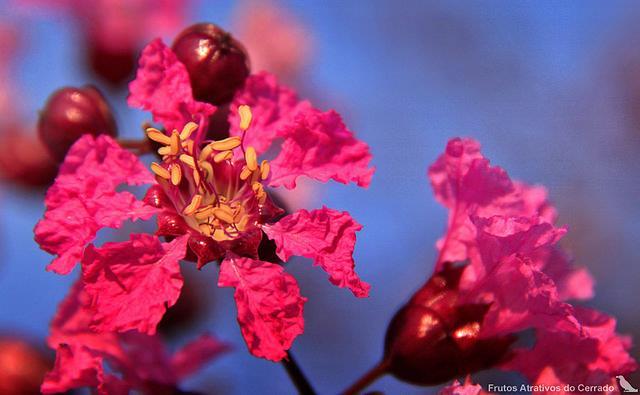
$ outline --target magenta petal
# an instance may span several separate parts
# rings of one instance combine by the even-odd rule
[[[278,256],[285,261],[294,255],[313,259],[315,265],[319,266],[329,274],[330,281],[335,285],[350,289],[356,297],[368,297],[370,285],[360,279],[355,272],[355,263],[353,257],[353,253],[356,240],[356,232],[362,229],[361,225],[354,220],[347,212],[341,212],[323,207],[322,209],[313,211],[301,210],[285,217],[273,225],[268,225],[263,227],[264,232],[276,243]]]
[[[168,131],[175,129],[181,130],[184,125],[191,121],[202,123],[215,111],[216,107],[208,103],[196,101],[193,97],[188,73],[184,65],[179,62],[175,54],[160,39],[156,39],[145,47],[139,60],[139,66],[135,80],[129,84],[130,94],[127,102],[130,106],[149,111],[153,114],[154,121],[162,123]]]
[[[173,374],[179,379],[185,378],[196,372],[204,365],[211,360],[218,357],[229,350],[229,346],[208,334],[204,334],[184,346],[173,355],[171,359],[171,366]]]
[[[306,101],[300,102],[296,94],[292,89],[279,85],[274,76],[264,72],[248,77],[242,89],[236,93],[230,107],[229,121],[231,126],[230,134],[236,136],[241,136],[243,132],[239,129],[240,121],[237,109],[241,104],[250,106],[253,116],[251,128],[247,130],[244,142],[246,146],[253,146],[259,154],[266,152],[275,140],[284,133],[283,131],[291,125],[296,116],[303,110],[311,107],[310,103]]]
[[[116,188],[121,184],[137,185],[154,182],[153,176],[139,160],[136,156],[123,149],[111,137],[85,135],[72,146],[52,187],[48,190],[45,201],[46,209],[44,217],[35,227],[35,239],[46,252],[58,255],[46,269],[61,274],[68,274],[81,258],[86,245],[94,239],[98,230],[104,227],[119,228],[126,220],[148,219],[159,210],[140,202],[133,194],[125,191],[116,193]]]
[[[304,331],[303,306],[307,299],[301,296],[297,282],[291,275],[287,274],[281,266],[267,262],[233,256],[225,259],[221,265],[218,286],[225,287],[235,287],[235,298],[238,311],[238,319],[244,339],[250,351],[253,355],[277,362],[286,357],[286,352],[291,346],[295,338]]]
[[[133,329],[149,334],[154,334],[157,326],[167,308],[175,304],[179,296],[183,283],[179,262],[185,255],[188,236],[182,236],[169,243],[162,243],[153,235],[132,235],[130,241],[106,244],[100,248],[89,245],[82,260],[84,288],[90,298],[89,307],[94,312],[92,328],[102,332],[122,332]]]
[[[352,132],[347,129],[338,113],[334,111],[322,112],[312,108],[308,108],[298,114],[292,124],[282,131],[281,135],[284,139],[280,153],[271,163],[272,175],[268,185],[276,187],[281,186],[291,189],[296,186],[296,179],[301,176],[306,176],[322,182],[332,180],[345,184],[352,182],[362,187],[368,186],[375,169],[369,166],[372,157],[367,144],[355,138]]]
[[[70,345],[62,344],[56,349],[56,360],[53,370],[47,373],[42,384],[41,389],[42,393],[62,393],[74,388],[83,387],[95,387],[99,385],[100,381],[99,377],[102,376],[102,359],[99,354],[79,344]]]

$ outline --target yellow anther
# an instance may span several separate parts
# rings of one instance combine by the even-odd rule
[[[199,208],[202,201],[203,197],[202,195],[197,194],[195,195],[194,195],[190,203],[182,212],[186,215],[190,215],[192,214]]]
[[[264,180],[269,176],[270,170],[270,165],[267,160],[263,160],[261,163],[260,167],[260,171],[261,179]]]
[[[244,166],[240,174],[240,179],[243,181],[249,178],[249,177],[252,173],[252,171],[247,168],[249,167],[245,166]]]
[[[212,165],[208,162],[204,161],[199,162],[199,164],[202,170],[203,170],[206,172],[206,176],[209,177],[209,176],[213,176],[213,169]]]
[[[147,137],[153,141],[154,141],[164,145],[169,145],[171,141],[170,137],[165,134],[161,131],[155,128],[148,128],[146,131]]]
[[[213,147],[213,143],[210,143],[202,149],[199,156],[199,160],[202,161],[208,159],[209,155],[210,156],[214,149]]]
[[[164,147],[160,147],[157,152],[158,152],[158,154],[162,156],[166,156],[171,154],[171,148],[170,146],[166,146]]]
[[[251,123],[252,119],[252,113],[250,107],[246,105],[240,105],[238,108],[238,113],[240,117],[240,128],[243,132],[244,131],[248,129]]]
[[[188,140],[185,142],[183,142],[183,147],[189,154],[193,155],[194,151],[194,141],[192,140]]]
[[[182,174],[181,167],[177,164],[173,164],[170,168],[170,175],[172,184],[176,186],[179,184],[182,178]]]
[[[252,189],[254,193],[257,197],[260,197],[265,194],[262,184],[258,182],[254,182],[252,185]]]
[[[230,224],[234,222],[234,217],[233,213],[229,207],[224,205],[219,206],[213,209],[213,216],[222,221]]]
[[[207,207],[197,210],[194,215],[197,220],[202,220],[207,218],[213,216],[213,207],[211,206],[207,206]]]
[[[175,155],[179,152],[180,146],[180,137],[177,131],[175,130],[172,132],[170,145],[171,149],[171,155]]]
[[[150,167],[153,172],[160,177],[164,179],[168,179],[171,177],[170,172],[159,164],[154,162],[152,162]]]
[[[193,174],[194,182],[196,186],[199,185],[201,180],[200,174],[199,170],[194,168],[193,170]]]
[[[216,229],[215,229],[212,235],[213,239],[217,241],[224,241],[229,239],[229,238],[225,232],[224,231],[224,230],[218,228]]]
[[[204,234],[207,236],[211,236],[211,226],[208,224],[202,223],[198,225],[199,230]]]
[[[232,151],[224,151],[217,153],[214,157],[214,162],[217,163],[223,162],[223,161],[231,159],[233,156],[233,155]]]
[[[189,122],[184,126],[182,131],[179,135],[180,139],[184,141],[188,139],[194,131],[198,129],[198,125],[197,124],[193,122]]]
[[[258,169],[257,155],[255,149],[251,146],[246,149],[245,155],[245,159],[247,166],[249,170],[254,171]]]
[[[186,154],[181,154],[179,158],[180,160],[181,161],[187,165],[192,168],[195,168],[195,161],[193,157]]]
[[[241,138],[236,136],[230,137],[225,139],[213,142],[210,145],[212,148],[218,151],[224,151],[231,150],[240,146],[241,142]]]

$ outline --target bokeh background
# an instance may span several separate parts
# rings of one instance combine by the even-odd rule
[[[431,273],[435,256],[434,244],[446,227],[446,211],[434,201],[425,173],[450,137],[462,135],[478,138],[491,161],[506,168],[513,178],[545,185],[570,231],[563,243],[573,252],[577,264],[589,267],[597,280],[596,297],[587,303],[618,317],[619,331],[640,337],[640,67],[640,5],[633,1],[546,1],[524,2],[494,1],[321,1],[279,1],[277,13],[295,38],[284,54],[295,54],[278,72],[321,108],[339,110],[352,130],[371,145],[377,172],[368,191],[335,184],[310,190],[306,200],[298,199],[294,205],[316,207],[322,203],[348,211],[365,226],[358,236],[356,256],[358,274],[372,285],[371,298],[357,301],[349,292],[331,286],[323,273],[304,260],[292,262],[287,269],[299,280],[303,294],[309,298],[305,311],[306,333],[295,341],[292,351],[320,393],[338,393],[379,359],[385,327],[392,314]],[[43,213],[43,190],[25,189],[7,180],[0,190],[0,332],[21,335],[42,343],[56,307],[79,272],[63,277],[43,270],[51,258],[33,242],[32,229]],[[38,112],[51,92],[64,85],[103,84],[83,67],[79,34],[65,14],[45,9],[21,7],[4,0],[0,2],[1,20],[19,27],[19,47],[10,82],[19,88],[11,97],[23,114],[26,129],[34,129]],[[170,341],[177,343],[205,329],[236,346],[233,352],[217,360],[184,387],[220,393],[294,393],[282,366],[248,355],[235,319],[232,290],[216,288],[216,269],[212,264],[199,273],[186,264],[197,299],[206,301],[206,315]],[[197,21],[212,21],[233,32],[246,30],[258,2],[202,1],[191,4],[184,26]],[[137,137],[147,115],[125,107],[126,91],[106,88],[123,136]],[[392,393],[425,393],[424,389],[409,386],[387,377],[370,388]],[[272,25],[262,28],[263,38],[278,37]],[[14,148],[10,141],[0,147],[0,157]],[[638,387],[640,375],[627,378]],[[99,240],[115,237],[103,231]],[[179,29],[164,38],[170,41]]]

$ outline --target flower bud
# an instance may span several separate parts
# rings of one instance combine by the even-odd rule
[[[136,66],[136,60],[137,52],[135,48],[122,48],[117,50],[109,48],[97,40],[89,39],[86,45],[85,53],[87,66],[90,70],[104,81],[115,87],[119,87],[130,79]]]
[[[65,87],[53,93],[50,97],[40,115],[38,126],[39,137],[57,161],[63,160],[69,148],[84,134],[91,134],[95,136],[102,134],[113,136],[117,134],[116,125],[110,107],[97,89],[91,86],[86,86],[81,88]]]
[[[25,187],[40,187],[48,185],[52,183],[57,174],[57,164],[41,141],[37,137],[34,133],[20,129],[20,125],[10,125],[6,130],[0,131],[0,146],[11,147],[11,149],[5,150],[4,154],[0,156],[0,178]]]
[[[194,97],[196,100],[208,102],[217,105],[225,104],[231,101],[236,90],[242,86],[250,71],[248,56],[243,46],[229,34],[214,24],[206,23],[199,23],[191,26],[178,35],[173,44],[172,48],[178,58],[185,66],[189,74]]]
[[[417,385],[437,385],[467,374],[493,366],[506,356],[509,348],[515,339],[511,337],[490,338],[486,339],[479,337],[483,320],[490,306],[486,304],[460,304],[458,286],[465,267],[454,267],[450,265],[432,277],[393,318],[388,328],[385,341],[385,359],[388,364],[388,371],[398,379]]]
[[[0,394],[35,394],[40,393],[39,389],[46,372],[52,367],[53,363],[40,349],[20,338],[13,336],[8,336],[2,335],[0,338]]]

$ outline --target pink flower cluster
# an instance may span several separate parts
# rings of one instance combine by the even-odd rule
[[[177,302],[183,283],[179,262],[183,259],[197,260],[199,268],[211,261],[220,262],[219,287],[234,287],[240,326],[248,347],[252,354],[274,361],[282,360],[296,337],[304,331],[303,308],[305,301],[295,280],[278,262],[266,262],[259,254],[260,243],[271,238],[275,243],[278,257],[286,262],[291,256],[307,257],[328,273],[331,283],[349,289],[356,297],[368,297],[369,286],[355,274],[353,254],[357,232],[362,228],[349,214],[324,207],[311,211],[303,210],[287,215],[270,200],[271,188],[295,188],[298,177],[304,176],[323,182],[331,180],[367,186],[373,173],[368,146],[355,138],[335,111],[321,112],[306,101],[300,101],[292,90],[278,85],[274,77],[265,73],[250,76],[231,104],[231,137],[214,142],[207,137],[209,118],[216,110],[215,106],[194,100],[186,68],[159,38],[148,45],[142,54],[136,79],[130,84],[129,105],[150,111],[154,120],[166,130],[148,128],[148,138],[160,144],[161,163],[152,163],[152,173],[133,155],[108,136],[84,136],[70,149],[55,182],[46,195],[46,213],[34,230],[40,247],[56,256],[46,269],[68,275],[79,262],[83,271],[79,282],[54,321],[51,345],[57,349],[59,362],[42,389],[51,392],[82,385],[120,386],[122,381],[105,374],[98,365],[104,360],[117,367],[129,387],[139,388],[149,381],[158,382],[161,376],[174,383],[193,368],[175,369],[175,362],[184,352],[171,360],[159,357],[153,360],[162,367],[173,366],[173,375],[156,374],[156,370],[144,370],[144,380],[127,364],[137,357],[121,350],[123,343],[135,342],[143,350],[145,342],[154,342],[157,326],[168,308]],[[92,244],[100,228],[120,228],[125,221],[148,220],[155,215],[159,226],[155,235],[132,234],[129,241],[108,243],[98,246]],[[70,337],[59,341],[58,326],[66,326],[71,302],[82,315],[82,331],[64,332]],[[120,186],[150,185],[143,201]],[[109,339],[109,344],[88,345],[81,337]],[[268,150],[276,155],[274,160],[258,162],[257,157]],[[71,352],[75,341],[81,351]]]
[[[469,139],[453,139],[448,144],[446,150],[427,171],[437,200],[449,210],[448,228],[446,234],[437,244],[439,252],[435,273],[445,270],[449,262],[465,262],[466,266],[458,285],[456,307],[484,305],[487,309],[480,325],[473,327],[479,339],[496,339],[533,329],[536,339],[534,347],[516,347],[498,364],[501,369],[519,371],[534,385],[616,385],[615,376],[633,371],[638,366],[628,353],[631,343],[630,338],[615,333],[615,319],[595,310],[571,305],[568,301],[589,299],[593,294],[593,280],[585,269],[572,267],[570,257],[556,244],[568,230],[554,225],[557,213],[547,200],[546,192],[543,188],[512,181],[503,169],[493,166],[481,155],[479,143]],[[484,392],[469,383],[465,385],[456,384],[444,390],[444,394],[476,394]]]

